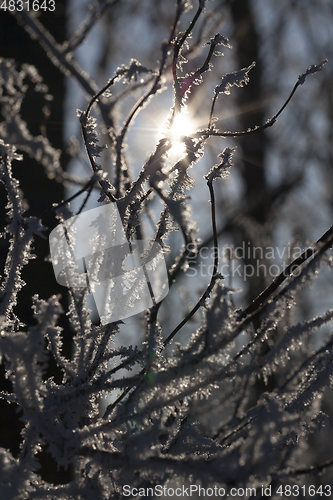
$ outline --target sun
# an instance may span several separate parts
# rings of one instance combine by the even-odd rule
[[[169,152],[169,156],[170,160],[174,162],[179,160],[186,154],[186,150],[184,142],[182,141],[182,137],[187,136],[195,132],[195,124],[188,111],[184,108],[174,119],[171,127],[168,131],[168,126],[169,120],[162,125],[161,130],[161,136],[169,136],[172,142],[172,146]]]

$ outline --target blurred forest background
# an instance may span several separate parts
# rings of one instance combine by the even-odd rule
[[[224,57],[215,58],[213,70],[204,74],[204,84],[194,88],[188,102],[190,117],[197,126],[206,126],[214,88],[224,73],[246,67],[256,60],[256,66],[250,71],[250,83],[243,89],[233,89],[230,96],[222,96],[217,102],[214,115],[218,117],[217,128],[227,130],[245,130],[264,123],[280,108],[301,73],[308,67],[327,58],[328,62],[321,74],[307,80],[273,127],[235,140],[216,138],[210,140],[204,157],[194,168],[191,174],[195,181],[191,202],[194,220],[198,222],[203,247],[210,247],[212,239],[207,191],[202,190],[203,177],[216,162],[216,157],[226,145],[237,146],[230,177],[217,185],[218,225],[220,248],[232,245],[248,249],[254,247],[279,249],[281,253],[259,260],[265,267],[251,277],[235,276],[228,278],[230,285],[243,290],[233,296],[237,307],[246,306],[272,281],[275,275],[265,272],[273,263],[280,267],[291,262],[286,249],[306,246],[320,237],[332,223],[333,207],[333,5],[331,0],[282,0],[271,2],[263,0],[216,0],[206,4],[206,14],[194,31],[187,57],[186,71],[195,70],[200,63],[197,57],[202,45],[218,31],[229,38],[232,49],[224,49]],[[54,38],[59,47],[68,48],[94,92],[104,85],[117,68],[135,58],[148,68],[153,68],[160,57],[161,40],[168,37],[174,14],[175,0],[159,2],[148,0],[120,0],[91,2],[87,0],[56,0],[55,12],[39,12],[37,19]],[[53,149],[51,156],[60,153],[60,166],[63,171],[85,179],[88,175],[75,108],[86,109],[89,90],[63,68],[53,53],[30,36],[25,17],[7,12],[0,12],[0,57],[36,66],[53,100],[36,91],[27,78],[29,89],[22,103],[21,114],[32,136],[47,138]],[[14,164],[14,175],[19,181],[29,206],[28,215],[43,217],[43,222],[50,230],[58,223],[50,210],[52,203],[60,202],[83,186],[69,181],[65,193],[62,184],[51,181],[45,168],[23,149],[25,161]],[[141,113],[128,137],[127,160],[133,171],[138,173],[149,152],[153,150],[172,103],[172,69],[164,82],[166,89]],[[54,293],[63,293],[64,309],[67,296],[56,283],[50,263],[45,261],[49,253],[48,241],[40,239],[35,242],[36,260],[24,269],[23,278],[26,284],[15,312],[24,324],[32,323],[31,298],[36,293],[45,300]],[[210,278],[208,271],[199,272],[196,280],[185,273],[166,301],[162,315],[170,330],[178,323]],[[324,271],[311,290],[305,290],[293,313],[296,320],[308,319],[332,307],[332,276]],[[17,454],[19,444],[17,428],[21,425],[12,407],[0,402],[0,445]],[[136,93],[125,98],[120,109],[116,105],[109,119],[119,124],[142,91],[139,84]],[[44,477],[55,483],[64,479],[53,468],[51,457],[45,452],[42,458]],[[257,266],[258,259],[246,252],[240,264]],[[112,166],[106,151],[102,167],[112,175]],[[82,40],[74,34],[86,22],[86,36]],[[171,246],[177,248],[181,245],[181,235],[175,235]],[[5,128],[0,125],[0,138],[7,140]],[[66,344],[68,358],[71,352],[70,335]],[[200,258],[189,267],[199,270]],[[321,346],[321,337],[315,337],[312,343]],[[323,442],[321,460],[325,459],[326,448]],[[56,366],[50,365],[49,370],[57,376]],[[186,328],[194,329],[195,318]],[[1,384],[5,389],[7,382],[2,376]],[[139,344],[140,326],[136,326],[138,337]],[[190,17],[184,17],[184,27]],[[1,227],[5,224],[1,212]],[[124,329],[124,335],[133,335]],[[8,118],[0,115],[1,122]]]

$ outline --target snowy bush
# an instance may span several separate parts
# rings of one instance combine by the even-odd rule
[[[104,325],[92,318],[86,304],[89,287],[62,289],[70,295],[68,311],[63,311],[56,294],[46,300],[32,296],[35,325],[27,328],[14,311],[24,284],[20,273],[33,257],[33,240],[48,237],[50,231],[38,217],[26,216],[24,196],[12,172],[13,162],[24,162],[25,155],[33,156],[43,165],[49,177],[66,186],[82,183],[77,192],[86,194],[79,213],[99,189],[96,204],[116,202],[128,241],[139,240],[146,227],[141,221],[156,197],[162,204],[154,230],[154,241],[162,245],[168,264],[168,278],[171,291],[191,261],[195,262],[201,243],[196,237],[196,224],[191,218],[188,196],[194,184],[189,169],[205,156],[205,147],[213,137],[230,138],[254,134],[273,125],[306,77],[321,70],[325,61],[310,67],[299,77],[284,105],[265,123],[243,131],[220,131],[215,120],[216,103],[222,94],[247,91],[245,87],[255,63],[222,76],[217,75],[205,126],[179,139],[183,144],[183,152],[171,168],[166,161],[173,144],[172,125],[186,106],[194,86],[204,86],[206,72],[213,70],[214,58],[231,45],[227,37],[217,32],[200,49],[201,63],[195,71],[184,72],[191,33],[205,11],[205,1],[194,2],[192,17],[185,31],[178,31],[178,23],[186,11],[186,2],[178,0],[168,40],[163,42],[157,68],[147,68],[134,59],[118,68],[108,83],[97,94],[92,90],[87,109],[78,113],[86,153],[92,173],[84,182],[62,170],[60,155],[45,138],[32,136],[19,113],[29,82],[48,99],[48,92],[36,68],[0,59],[0,102],[5,119],[0,126],[1,181],[7,191],[7,224],[2,235],[8,249],[1,283],[0,316],[1,323],[0,354],[12,390],[0,392],[6,403],[17,405],[22,423],[22,442],[18,457],[2,447],[0,478],[2,499],[103,499],[139,496],[160,496],[161,488],[190,488],[194,497],[202,487],[210,497],[212,487],[216,496],[228,495],[232,488],[256,488],[255,494],[238,492],[240,498],[265,496],[261,488],[269,490],[273,499],[288,496],[288,484],[296,496],[330,496],[332,461],[312,462],[307,443],[310,435],[325,432],[325,423],[331,417],[328,404],[324,411],[322,406],[333,376],[332,334],[327,334],[320,348],[315,348],[311,338],[333,319],[333,309],[308,320],[294,321],[290,312],[296,305],[300,290],[310,287],[324,266],[332,268],[328,253],[333,243],[332,228],[294,259],[248,307],[236,308],[232,297],[236,291],[219,271],[220,257],[214,187],[224,182],[233,166],[234,147],[225,146],[201,183],[210,201],[213,262],[211,277],[205,289],[171,333],[163,324],[163,302],[155,303],[143,316],[145,336],[142,346],[133,336],[133,345],[118,346],[119,329],[126,329],[126,320]],[[126,138],[135,118],[164,88],[163,78],[172,68],[174,100],[166,130],[134,179],[126,157],[132,143]],[[50,51],[56,64],[89,87],[86,77],[67,55],[61,52],[32,13],[22,12],[22,20]],[[70,483],[53,485],[39,475],[38,453],[47,447],[58,467],[72,469]],[[119,129],[111,120],[111,110],[130,94],[136,96],[141,95]],[[113,172],[106,172],[98,161],[105,148],[99,145],[98,124],[108,128],[108,154],[112,156]],[[57,321],[66,313],[74,333],[72,359],[62,353],[64,332]],[[199,310],[203,311],[201,324],[185,340],[181,332]],[[170,252],[169,235],[180,230],[184,243],[177,256]],[[53,206],[60,225],[71,216],[69,201]],[[62,374],[62,383],[46,375],[50,352]],[[125,84],[119,92],[118,81]],[[100,114],[91,115],[98,106]]]

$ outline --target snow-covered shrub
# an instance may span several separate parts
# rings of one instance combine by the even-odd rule
[[[48,230],[38,218],[25,216],[23,194],[12,172],[12,164],[28,154],[38,159],[55,182],[70,183],[76,179],[61,170],[59,154],[46,139],[32,137],[20,116],[20,106],[26,90],[24,78],[30,78],[40,92],[46,91],[36,70],[29,66],[17,67],[13,61],[0,60],[0,75],[2,116],[7,116],[0,129],[0,178],[7,192],[7,226],[2,230],[8,249],[0,290],[0,355],[13,391],[2,391],[1,396],[9,404],[18,404],[23,424],[21,449],[16,459],[9,450],[1,449],[1,499],[100,499],[160,495],[161,487],[182,488],[190,487],[194,497],[204,487],[208,495],[226,495],[234,488],[256,488],[256,498],[261,498],[263,488],[270,489],[272,498],[288,495],[288,484],[305,496],[328,495],[332,478],[321,485],[317,480],[311,482],[311,473],[328,473],[333,461],[309,465],[307,453],[301,458],[307,437],[320,430],[328,416],[322,411],[321,402],[333,376],[332,336],[328,335],[321,347],[314,351],[311,339],[315,332],[333,320],[333,309],[307,321],[291,324],[289,312],[295,305],[300,290],[310,286],[317,277],[322,263],[331,266],[327,253],[333,242],[332,228],[288,266],[248,307],[235,309],[232,299],[234,289],[228,286],[220,273],[214,187],[226,177],[232,167],[233,148],[225,147],[202,182],[210,198],[213,245],[213,272],[205,290],[173,332],[166,331],[159,317],[161,303],[156,304],[144,314],[145,336],[142,345],[116,346],[120,323],[94,324],[86,305],[87,289],[71,288],[69,311],[63,311],[57,295],[45,300],[32,296],[35,325],[27,329],[14,312],[23,283],[20,272],[31,260],[33,239],[47,236]],[[153,238],[168,252],[168,235],[178,229],[184,237],[183,247],[169,267],[169,284],[171,288],[185,269],[189,259],[194,260],[200,248],[189,207],[188,193],[194,185],[188,170],[205,155],[205,146],[211,137],[239,137],[272,126],[286,105],[263,125],[239,132],[219,130],[215,125],[214,110],[219,95],[247,84],[254,64],[218,78],[207,115],[207,126],[179,139],[184,143],[184,155],[169,169],[165,160],[172,145],[172,125],[185,105],[194,85],[203,85],[204,74],[213,68],[212,62],[221,48],[230,48],[229,39],[218,33],[204,45],[201,67],[186,74],[183,70],[189,37],[205,6],[201,0],[187,29],[177,33],[177,25],[187,2],[177,1],[176,17],[168,40],[162,44],[160,61],[154,70],[148,69],[135,60],[118,68],[114,76],[90,101],[86,110],[78,112],[84,143],[92,172],[80,191],[90,196],[99,189],[98,203],[117,203],[128,240],[134,242],[143,230],[141,216],[155,195],[163,204]],[[162,78],[172,66],[174,101],[167,131],[150,154],[136,179],[132,179],[126,160],[125,142],[134,118],[162,89]],[[109,113],[117,99],[112,95],[113,87],[122,78],[129,91],[146,88],[119,130],[110,126]],[[72,480],[68,484],[52,485],[39,475],[38,453],[46,447],[59,467],[73,468]],[[97,161],[102,151],[91,112],[97,104],[100,109],[100,120],[109,127],[110,147],[114,169],[110,176]],[[22,19],[49,47],[57,64],[77,78],[78,69],[68,57],[62,56],[34,17],[25,12]],[[63,332],[58,325],[59,316],[68,313],[74,333],[73,358],[68,360],[62,353]],[[181,336],[182,329],[201,307],[204,321],[184,342]],[[45,376],[49,350],[64,377],[61,383]],[[307,69],[299,78],[286,103],[309,75],[322,69],[324,62]],[[67,203],[54,207],[60,222],[68,217]]]

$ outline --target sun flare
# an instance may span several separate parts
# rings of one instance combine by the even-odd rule
[[[185,144],[181,139],[185,136],[189,135],[195,131],[195,125],[193,120],[185,108],[176,116],[169,131],[166,123],[161,127],[161,135],[168,135],[172,142],[172,146],[169,152],[169,159],[176,161],[185,155],[186,151]]]

